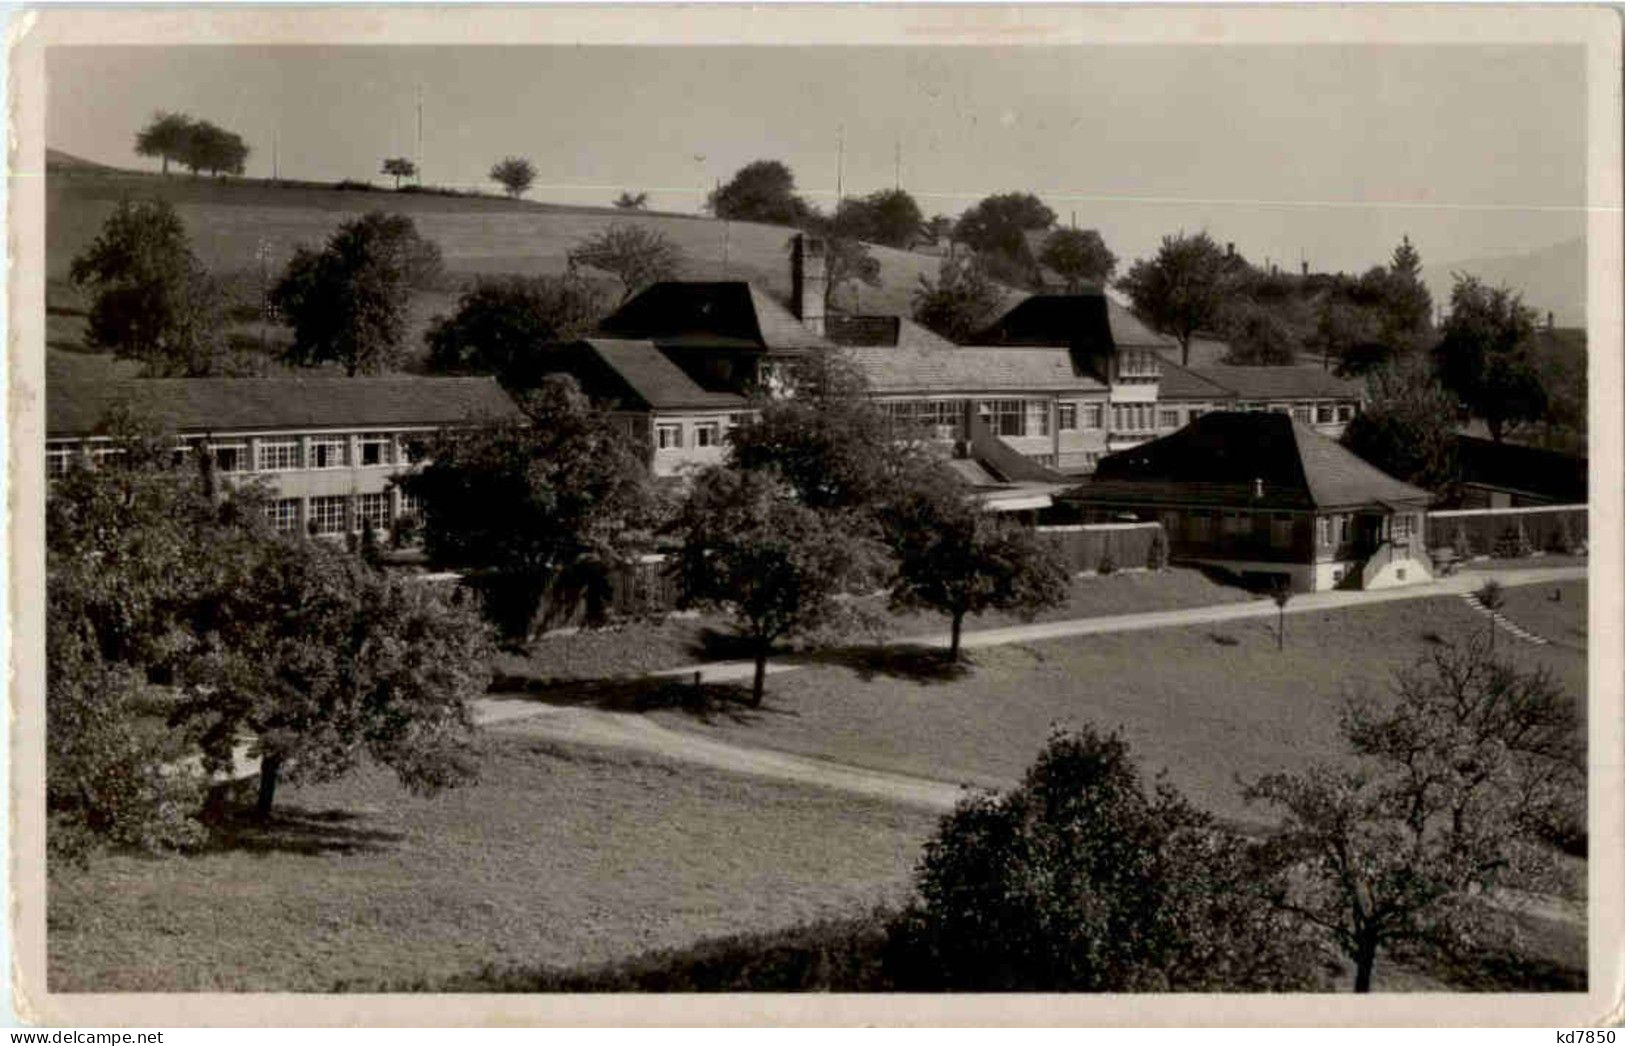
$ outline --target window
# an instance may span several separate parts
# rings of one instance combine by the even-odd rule
[[[317,535],[338,534],[345,532],[345,522],[347,496],[335,496],[315,497],[310,499],[310,532]]]
[[[1179,414],[1177,410],[1161,410],[1159,418],[1159,427],[1177,429],[1179,427]]]
[[[292,533],[298,530],[300,500],[296,498],[284,498],[267,502],[265,509],[267,518],[277,532],[284,533]]]
[[[1292,417],[1297,421],[1307,424],[1311,419],[1311,407],[1307,404],[1298,404],[1291,408]]]
[[[310,441],[310,467],[316,469],[327,469],[345,467],[348,463],[348,440],[342,437],[334,438],[315,438]]]
[[[1316,517],[1316,533],[1317,543],[1322,546],[1330,545],[1331,539],[1331,519],[1328,517]]]
[[[1271,517],[1270,535],[1271,545],[1276,548],[1290,548],[1292,541],[1293,524],[1291,514],[1277,513]]]
[[[1251,520],[1248,515],[1238,512],[1225,512],[1221,521],[1221,534],[1227,537],[1238,537],[1251,533]]]
[[[1397,538],[1408,538],[1412,535],[1413,517],[1408,514],[1398,514],[1392,517],[1392,537]]]
[[[363,530],[370,523],[375,531],[382,531],[387,528],[389,521],[389,498],[387,493],[370,493],[357,496],[357,517],[355,525],[357,530]]]
[[[720,445],[720,431],[718,423],[712,422],[710,423],[700,423],[695,426],[695,447],[714,447]]]
[[[1125,432],[1139,432],[1152,430],[1154,423],[1154,407],[1149,404],[1113,404],[1114,430]]]
[[[228,473],[248,470],[249,461],[247,444],[242,442],[230,442],[228,443],[211,443],[209,448],[214,457],[215,466],[218,471]]]
[[[729,428],[736,428],[748,424],[752,419],[752,414],[748,412],[729,413],[727,420],[727,424]]]
[[[677,449],[683,446],[682,426],[678,424],[659,424],[655,426],[657,449]]]
[[[1061,431],[1075,431],[1078,427],[1078,414],[1077,403],[1060,403],[1057,407],[1057,428]]]
[[[404,490],[399,490],[399,516],[416,518],[421,516],[421,505],[417,496]]]
[[[1351,516],[1345,514],[1334,517],[1336,522],[1336,539],[1338,544],[1344,544],[1349,540]]]
[[[393,437],[389,435],[374,435],[361,436],[360,443],[360,465],[364,467],[393,465]]]
[[[1352,419],[1354,411],[1354,405],[1347,403],[1339,403],[1336,408],[1337,420],[1341,422],[1345,422]]]
[[[260,440],[257,446],[257,470],[262,471],[287,471],[301,468],[300,442],[296,439],[274,439],[272,440]]]
[[[90,462],[93,467],[100,467],[109,461],[123,456],[125,452],[123,448],[106,447],[94,447],[89,451]]]
[[[46,472],[48,477],[55,477],[65,475],[70,469],[73,453],[72,448],[48,448],[46,454]]]
[[[1155,353],[1147,350],[1120,350],[1118,354],[1118,374],[1121,379],[1138,379],[1155,378],[1160,375],[1160,361]]]
[[[1334,419],[1334,409],[1332,404],[1328,403],[1321,403],[1316,405],[1315,412],[1315,419],[1317,424],[1324,424],[1331,423]]]
[[[425,437],[421,436],[411,437],[402,436],[399,441],[401,462],[408,465],[416,464],[424,460],[426,451]]]
[[[1084,404],[1083,418],[1084,428],[1100,430],[1104,424],[1104,405],[1099,403]]]
[[[1026,400],[993,400],[980,402],[979,411],[993,433],[1002,436],[1018,437],[1028,435],[1028,422],[1038,420],[1037,412],[1030,412]],[[1032,434],[1047,434],[1047,406],[1041,401],[1035,401],[1033,405],[1042,413],[1042,432]]]

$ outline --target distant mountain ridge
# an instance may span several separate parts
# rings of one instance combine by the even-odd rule
[[[1471,274],[1491,285],[1506,285],[1522,293],[1524,303],[1536,311],[1543,323],[1549,311],[1557,326],[1583,327],[1585,323],[1586,297],[1586,244],[1584,238],[1576,238],[1520,254],[1469,259],[1436,265],[1424,265],[1423,275],[1438,305],[1448,305],[1454,273]]]

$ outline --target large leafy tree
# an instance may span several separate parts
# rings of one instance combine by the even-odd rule
[[[425,334],[431,369],[446,373],[467,372],[496,374],[509,387],[534,386],[546,368],[544,349],[550,344],[574,340],[590,332],[606,312],[605,296],[590,282],[569,276],[480,277],[460,298],[454,315],[436,317]]]
[[[443,433],[427,446],[427,462],[400,480],[402,487],[421,501],[426,550],[435,562],[482,571],[488,579],[486,609],[509,636],[525,637],[534,629],[544,596],[550,589],[586,595],[589,611],[602,610],[611,571],[642,550],[654,508],[644,452],[629,434],[596,412],[571,378],[554,375],[523,397],[526,421],[498,422]]]
[[[933,470],[889,500],[883,513],[890,545],[897,562],[891,593],[891,604],[898,609],[925,608],[948,614],[951,624],[949,660],[958,661],[964,617],[996,609],[1015,611],[1026,618],[1046,608],[1065,605],[1071,592],[1066,564],[1028,528],[988,513],[966,499],[964,487],[953,475]]]
[[[1067,292],[1076,294],[1086,286],[1104,286],[1116,268],[1117,258],[1107,247],[1099,231],[1091,229],[1057,229],[1045,239],[1037,261],[1053,270],[1063,278]]]
[[[241,175],[245,171],[246,160],[251,150],[240,136],[206,121],[199,121],[190,125],[185,136],[181,160],[195,175],[204,169],[217,176],[222,173]]]
[[[1010,259],[1023,258],[1026,252],[1025,232],[1049,229],[1057,219],[1055,213],[1032,193],[1011,192],[988,196],[961,214],[955,229],[955,239],[969,245],[979,252],[1002,255]]]
[[[134,150],[140,156],[161,158],[162,172],[167,177],[170,161],[184,162],[194,122],[187,114],[160,111],[154,115],[151,121],[137,133]]]
[[[621,282],[623,289],[619,303],[624,303],[638,292],[659,281],[674,279],[681,270],[684,260],[683,252],[671,239],[657,229],[641,224],[618,222],[611,224],[599,233],[577,243],[568,254],[570,267],[585,266],[611,274]]]
[[[1225,310],[1221,326],[1230,346],[1225,363],[1235,365],[1270,366],[1286,366],[1296,362],[1298,344],[1293,330],[1278,310],[1254,301],[1241,301]]]
[[[856,239],[902,249],[909,248],[920,235],[924,222],[923,214],[914,198],[905,190],[895,188],[873,192],[865,197],[844,199],[838,203],[835,219]]]
[[[837,597],[852,593],[871,574],[870,547],[845,514],[815,509],[804,504],[770,470],[742,470],[716,465],[698,474],[677,516],[674,529],[683,542],[676,563],[684,602],[730,616],[751,649],[755,665],[751,695],[753,706],[762,702],[767,659],[776,641],[832,625],[851,608]]]
[[[1146,789],[1122,739],[1088,729],[1053,736],[1017,789],[1003,795],[980,795],[963,800],[927,844],[917,877],[918,899],[902,919],[897,936],[912,956],[908,973],[922,982],[898,984],[902,990],[1051,991],[1229,991],[1302,990],[1316,986],[1310,939],[1270,903],[1280,879],[1256,848],[1166,787]]]
[[[293,328],[295,338],[284,354],[287,361],[304,367],[336,362],[351,376],[389,369],[399,364],[404,353],[408,306],[412,291],[432,284],[442,270],[439,246],[420,237],[411,218],[375,211],[341,224],[321,251],[300,247],[271,293],[272,305]]]
[[[1249,785],[1248,795],[1281,809],[1283,818],[1272,842],[1289,874],[1278,880],[1277,905],[1322,933],[1355,965],[1354,991],[1369,992],[1376,960],[1383,949],[1470,950],[1481,947],[1517,893],[1549,885],[1551,849],[1543,840],[1555,824],[1575,821],[1584,807],[1585,764],[1579,707],[1542,668],[1531,671],[1494,658],[1480,636],[1463,645],[1443,645],[1415,668],[1397,676],[1391,700],[1354,699],[1345,712],[1342,730],[1358,762],[1351,768],[1317,766],[1306,771],[1268,775]]]
[[[1452,291],[1450,312],[1434,351],[1435,367],[1441,382],[1474,414],[1484,419],[1493,440],[1498,442],[1518,426],[1541,419],[1547,411],[1547,396],[1538,370],[1531,357],[1530,344],[1534,329],[1534,315],[1518,294],[1505,287],[1490,288],[1474,277],[1457,275]]]
[[[1205,231],[1190,237],[1182,233],[1164,237],[1154,259],[1136,261],[1117,286],[1132,299],[1135,311],[1160,331],[1179,340],[1182,364],[1188,365],[1191,338],[1200,330],[1213,327],[1220,319],[1230,291],[1232,261]]]
[[[495,163],[487,176],[501,185],[507,195],[515,199],[521,197],[533,184],[536,172],[533,164],[526,158],[509,156]]]
[[[1454,427],[1455,402],[1420,362],[1394,362],[1372,372],[1368,377],[1369,401],[1345,428],[1341,441],[1346,448],[1390,475],[1449,498],[1459,478]]]
[[[467,703],[484,692],[489,680],[485,626],[466,609],[442,603],[426,586],[374,571],[357,557],[319,543],[285,539],[269,543],[251,570],[218,596],[198,650],[185,670],[191,684],[173,719],[198,731],[207,767],[229,768],[244,737],[260,761],[257,814],[269,817],[280,780],[328,781],[353,770],[363,754],[393,769],[406,787],[427,795],[471,778],[474,770],[469,743],[475,729]]]
[[[172,204],[161,200],[137,202],[124,200],[108,216],[96,240],[71,261],[70,277],[93,294],[86,339],[89,345],[112,349],[116,356],[139,360],[151,375],[208,375],[227,368],[224,333],[225,311],[222,290],[194,255],[186,228]]]
[[[777,160],[756,160],[739,169],[731,180],[708,195],[707,206],[717,218],[775,224],[794,225],[801,223],[810,211],[807,205],[795,192],[794,176],[786,165]]]
[[[825,275],[824,302],[826,309],[833,305],[838,291],[843,287],[859,284],[877,288],[882,286],[880,263],[871,253],[861,226],[849,212],[843,211],[832,218],[809,212],[803,224],[813,234],[823,239],[825,247],[824,256]],[[794,250],[793,238],[790,250]]]
[[[990,275],[979,259],[966,260],[949,255],[940,263],[937,280],[933,281],[922,274],[912,298],[913,319],[956,344],[967,342],[991,320],[1003,302],[1005,291]]]

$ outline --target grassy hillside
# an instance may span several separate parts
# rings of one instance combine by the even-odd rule
[[[453,309],[457,289],[479,274],[560,274],[571,247],[615,221],[633,221],[659,230],[680,246],[687,259],[681,276],[693,279],[746,278],[784,301],[790,296],[788,245],[794,230],[783,227],[659,213],[632,215],[609,208],[566,207],[494,197],[336,189],[319,185],[152,175],[64,163],[52,165],[47,185],[48,342],[55,348],[73,349],[82,333],[82,303],[66,278],[72,258],[95,238],[105,218],[122,198],[162,197],[174,203],[187,226],[199,256],[212,271],[231,280],[251,301],[257,294],[263,268],[273,279],[299,245],[319,245],[341,222],[375,208],[410,214],[421,233],[441,246],[449,276],[448,288],[415,302],[413,326],[419,333],[433,315]],[[920,275],[935,276],[939,259],[876,246],[884,287],[862,289],[854,302],[849,293],[843,305],[868,311],[906,314]]]

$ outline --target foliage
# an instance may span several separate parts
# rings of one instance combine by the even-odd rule
[[[1368,381],[1371,399],[1347,425],[1341,438],[1344,447],[1393,477],[1448,497],[1459,479],[1456,438],[1453,427],[1454,405],[1449,396],[1417,362],[1395,364],[1374,373]]]
[[[439,246],[420,237],[411,218],[375,211],[341,224],[321,251],[299,247],[271,294],[271,303],[293,328],[294,338],[284,353],[286,361],[303,367],[332,362],[341,365],[350,376],[390,369],[400,363],[404,353],[408,303],[412,290],[431,285],[442,270]]]
[[[936,214],[922,225],[922,234],[932,243],[937,243],[952,236],[955,223],[951,217],[943,214]]]
[[[1521,296],[1504,287],[1489,288],[1474,277],[1457,275],[1452,291],[1451,308],[1433,355],[1440,382],[1488,426],[1492,439],[1499,442],[1507,433],[1520,425],[1541,419],[1547,411],[1547,398],[1539,373],[1531,360],[1530,343],[1534,330],[1534,312],[1522,304]]]
[[[1406,236],[1394,251],[1383,282],[1378,339],[1403,356],[1425,348],[1432,335],[1432,297],[1422,277],[1422,264],[1419,254]]]
[[[381,173],[393,176],[395,180],[395,188],[399,190],[401,177],[413,177],[418,173],[417,164],[407,157],[393,157],[384,159],[381,166]]]
[[[798,225],[808,216],[809,208],[795,192],[794,176],[786,165],[776,160],[756,160],[741,168],[730,181],[710,193],[707,200],[707,207],[717,218],[785,225]]]
[[[898,563],[890,597],[893,609],[926,608],[946,613],[951,618],[950,660],[958,661],[962,626],[966,615],[979,615],[988,610],[1010,610],[1028,620],[1040,610],[1065,605],[1070,594],[1070,576],[1053,548],[1039,540],[1031,529],[987,513],[969,500],[958,478],[944,471],[931,482],[920,482],[893,499],[884,510],[889,541]]]
[[[111,348],[117,356],[142,361],[149,376],[199,376],[232,372],[240,365],[224,345],[225,301],[222,286],[205,271],[193,252],[186,228],[172,204],[161,200],[138,202],[122,200],[105,221],[97,239],[73,259],[69,274],[75,283],[93,291],[85,341],[90,345]]]
[[[879,190],[865,197],[844,199],[839,202],[834,220],[850,238],[902,249],[910,248],[919,235],[925,218],[913,197],[903,189],[895,188],[888,190]]]
[[[613,202],[613,206],[617,209],[631,211],[646,210],[649,196],[647,192],[632,193],[624,190]]]
[[[870,574],[872,547],[841,513],[820,511],[799,502],[789,488],[768,471],[743,470],[717,465],[698,473],[674,523],[682,544],[676,563],[684,604],[711,609],[730,616],[751,646],[756,661],[751,703],[761,704],[767,656],[776,640],[834,626],[848,609],[838,598]]]
[[[1293,332],[1276,311],[1253,303],[1244,303],[1227,310],[1223,325],[1224,333],[1230,344],[1230,350],[1223,362],[1232,365],[1265,366],[1286,366],[1295,363],[1297,346]]]
[[[352,771],[363,755],[392,768],[406,788],[427,795],[473,777],[469,743],[475,730],[467,702],[483,693],[489,681],[486,628],[467,611],[440,602],[425,585],[373,571],[358,558],[318,542],[284,539],[271,542],[246,575],[216,598],[211,629],[201,633],[202,647],[185,671],[190,686],[172,719],[198,729],[206,766],[215,771],[231,767],[240,737],[253,738],[250,754],[261,758],[259,814],[269,815],[279,779],[323,782]]]
[[[1219,321],[1231,287],[1232,261],[1205,231],[1192,236],[1165,236],[1154,260],[1137,260],[1126,275],[1118,281],[1118,287],[1132,299],[1135,311],[1159,331],[1175,337],[1181,346],[1181,363],[1188,366],[1190,340],[1198,330],[1211,328]]]
[[[499,183],[510,197],[517,199],[525,193],[533,183],[535,178],[535,168],[527,158],[509,156],[495,163],[487,174],[489,178]]]
[[[156,113],[150,122],[137,133],[134,150],[138,155],[162,158],[162,173],[167,176],[170,160],[182,161],[186,154],[194,121],[186,114],[160,111]]]
[[[436,317],[425,334],[430,369],[444,373],[470,372],[495,374],[509,387],[527,387],[536,383],[545,369],[545,348],[550,344],[572,341],[589,333],[606,312],[604,297],[591,283],[569,276],[481,277],[461,295],[454,315]]]
[[[1550,870],[1550,851],[1538,838],[1551,823],[1572,819],[1574,807],[1584,802],[1585,765],[1578,708],[1543,668],[1527,672],[1494,657],[1480,637],[1463,644],[1438,646],[1417,668],[1399,673],[1389,702],[1357,697],[1347,707],[1341,728],[1359,762],[1351,769],[1314,768],[1302,772],[1267,775],[1249,785],[1248,796],[1278,807],[1284,814],[1272,845],[1296,873],[1280,881],[1279,905],[1310,926],[1317,927],[1355,964],[1355,991],[1368,991],[1379,948],[1471,950],[1483,947],[1496,904],[1512,903],[1506,890],[1538,888]]]
[[[949,256],[942,260],[935,283],[922,274],[913,296],[913,319],[956,344],[970,341],[992,318],[1004,300],[1004,291],[989,275],[980,260],[966,260]]]
[[[1521,520],[1517,520],[1511,525],[1503,529],[1495,544],[1494,553],[1495,558],[1526,558],[1535,552],[1533,545]]]
[[[824,303],[827,310],[833,303],[837,292],[844,285],[859,283],[876,288],[882,286],[880,262],[873,257],[867,244],[861,241],[867,238],[845,207],[833,220],[810,210],[802,221],[810,232],[824,241],[824,258],[825,272]],[[795,246],[793,239],[790,248],[793,253]]]
[[[1067,293],[1077,294],[1087,286],[1104,286],[1116,268],[1117,259],[1106,246],[1098,230],[1058,229],[1048,235],[1037,260],[1064,278]]]
[[[624,303],[639,291],[659,281],[674,279],[678,275],[684,260],[683,252],[665,234],[654,228],[630,223],[613,223],[601,232],[580,242],[569,252],[568,263],[571,268],[583,265],[612,274],[623,284],[623,293],[619,302]]]
[[[964,212],[955,227],[955,239],[967,244],[980,253],[999,254],[1009,258],[1024,258],[1027,252],[1024,232],[1049,229],[1057,219],[1055,213],[1031,193],[1010,192],[988,196]]]
[[[488,571],[501,590],[486,608],[509,636],[522,637],[532,632],[544,593],[553,585],[588,594],[590,611],[600,610],[607,595],[609,572],[639,550],[652,503],[644,455],[631,436],[597,413],[569,377],[550,376],[521,400],[529,419],[524,422],[497,422],[439,434],[426,450],[427,461],[398,482],[422,504],[425,551],[439,564]]]
[[[1018,788],[1001,796],[981,795],[962,801],[928,844],[917,875],[918,899],[899,934],[916,953],[911,972],[924,983],[899,983],[900,990],[1174,991],[1299,989],[1313,986],[1313,969],[1305,961],[1304,937],[1269,901],[1280,880],[1256,856],[1253,847],[1163,785],[1148,794],[1121,738],[1087,729],[1054,734]]]

